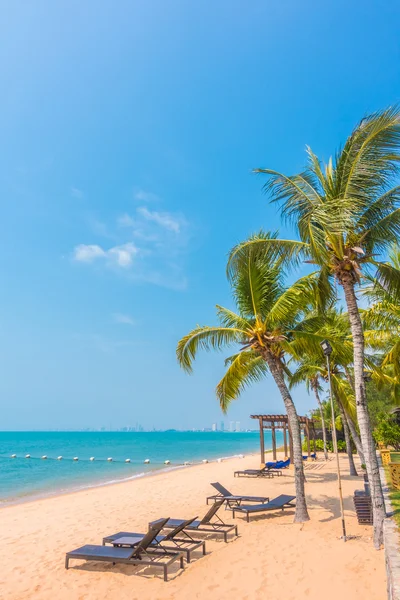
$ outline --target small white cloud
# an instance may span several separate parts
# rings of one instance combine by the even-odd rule
[[[105,257],[106,255],[105,251],[98,245],[89,245],[81,244],[76,246],[74,250],[74,258],[76,261],[90,263],[96,259],[101,257]]]
[[[119,246],[114,247],[108,250],[107,254],[120,266],[125,268],[131,266],[133,258],[133,256],[139,251],[133,243],[126,243],[126,244]]]
[[[151,192],[146,191],[142,189],[138,189],[134,194],[135,199],[139,201],[150,202],[159,201],[160,199],[157,195]]]
[[[71,193],[72,197],[76,198],[81,199],[84,197],[84,192],[78,188],[74,187],[71,187]]]
[[[150,211],[145,207],[139,207],[137,210],[138,214],[142,216],[145,219],[156,223],[162,227],[176,233],[180,232],[182,221],[174,217],[169,213],[166,212]]]
[[[107,250],[105,250],[97,245],[89,245],[81,244],[75,247],[73,254],[73,259],[79,262],[91,263],[98,259],[105,259],[108,264],[118,266],[123,268],[127,268],[131,266],[133,261],[133,256],[139,251],[133,243],[127,243],[123,245],[115,246]]]
[[[120,313],[115,313],[112,315],[114,323],[122,324],[126,324],[131,326],[135,325],[135,322],[133,318],[128,315]]]

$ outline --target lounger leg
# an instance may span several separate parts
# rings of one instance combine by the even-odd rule
[[[238,526],[235,526],[235,535],[238,536]]]
[[[247,513],[247,521],[249,524],[249,513]]]
[[[65,563],[65,568],[68,569],[69,567],[69,558],[70,557],[66,556]]]
[[[168,566],[164,565],[164,581],[167,582],[168,580],[168,574],[167,567]]]
[[[184,569],[184,560],[182,555],[180,558],[180,568],[183,569]]]
[[[188,549],[186,552],[186,559],[189,564],[191,560],[191,558],[190,552]]]
[[[204,541],[203,546],[203,556],[206,555],[206,545]]]

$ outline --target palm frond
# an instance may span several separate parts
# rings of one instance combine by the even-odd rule
[[[198,351],[200,349],[207,351],[214,350],[221,350],[223,347],[239,343],[246,338],[246,332],[238,328],[226,327],[218,327],[198,326],[185,336],[178,342],[176,353],[178,361],[181,367],[188,372],[192,372],[192,365]]]
[[[216,387],[216,392],[222,411],[226,413],[231,402],[239,397],[245,388],[253,383],[261,381],[268,374],[268,368],[266,363],[261,357],[256,355],[251,351],[244,351],[231,357],[226,360],[226,364],[229,365],[224,375]]]

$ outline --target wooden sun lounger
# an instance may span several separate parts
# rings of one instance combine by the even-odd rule
[[[224,502],[230,506],[235,505],[240,505],[243,501],[247,502],[264,503],[269,501],[269,497],[265,496],[258,496],[236,495],[233,494],[222,485],[219,482],[211,483],[211,484],[218,492],[218,494],[210,496],[206,498],[206,503],[209,504],[209,500],[213,500],[215,502],[224,499]]]
[[[235,513],[238,512],[246,514],[247,520],[248,523],[250,519],[250,515],[256,513],[261,512],[265,512],[277,510],[282,510],[282,511],[286,508],[294,507],[293,501],[297,498],[294,496],[284,495],[280,495],[266,504],[250,505],[246,505],[234,506],[229,508],[233,513],[233,518],[235,518]]]
[[[187,562],[191,562],[192,553],[201,548],[203,555],[206,555],[206,542],[203,540],[195,540],[185,529],[191,525],[191,523],[195,521],[196,517],[183,522],[165,535],[157,535],[150,547],[159,548],[168,551],[182,552],[185,553]],[[137,539],[143,539],[146,534],[127,532],[120,532],[103,538],[103,545],[110,544],[117,546],[133,546],[137,543]],[[176,537],[180,534],[186,537]]]
[[[150,546],[168,520],[164,519],[153,526],[145,536],[138,540],[134,547],[109,547],[98,545],[86,545],[67,553],[65,560],[65,568],[68,569],[70,559],[76,559],[90,561],[129,564],[133,566],[149,566],[163,568],[164,581],[168,581],[168,569],[171,564],[178,560],[180,561],[180,568],[184,569],[183,556],[182,552],[170,552],[160,549],[151,549]]]
[[[226,543],[228,540],[228,535],[232,533],[236,536],[238,536],[238,530],[236,525],[230,524],[225,524],[221,518],[216,514],[219,509],[226,500],[222,499],[213,504],[211,507],[201,520],[194,521],[193,520],[189,526],[185,528],[186,531],[217,536],[222,535]],[[180,519],[168,519],[164,527],[166,529],[173,529],[184,523],[184,520]],[[216,516],[217,521],[211,522],[212,517]],[[149,527],[150,527],[157,522],[149,523]]]

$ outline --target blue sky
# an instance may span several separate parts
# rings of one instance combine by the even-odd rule
[[[364,114],[400,100],[398,2],[363,1],[322,3],[290,0],[284,2],[219,0],[200,2],[152,0],[25,2],[18,0],[3,6],[0,28],[0,73],[2,84],[0,100],[1,295],[0,299],[1,429],[120,426],[141,422],[144,427],[204,427],[222,419],[213,390],[223,371],[223,355],[201,355],[191,378],[178,369],[174,352],[178,338],[197,324],[214,324],[214,304],[232,304],[225,276],[225,259],[230,247],[261,227],[277,229],[280,219],[261,192],[262,180],[251,174],[253,167],[267,166],[291,173],[303,167],[306,143],[326,160]],[[249,413],[283,411],[282,404],[272,381],[268,380],[245,393],[226,417],[250,425]],[[314,405],[301,389],[295,395],[301,413]]]

